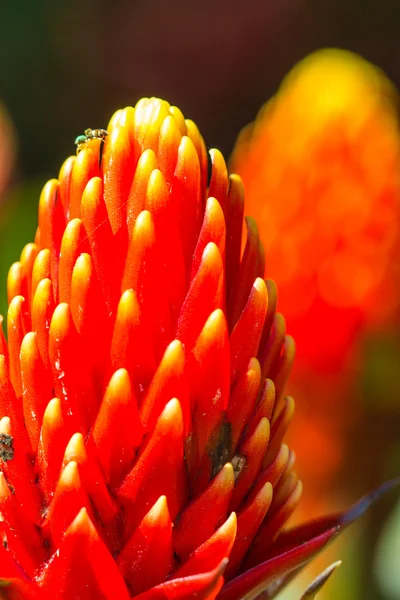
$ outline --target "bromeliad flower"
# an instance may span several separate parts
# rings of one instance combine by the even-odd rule
[[[231,599],[272,598],[289,577],[326,544],[344,520],[339,516],[281,535],[282,528],[300,499],[301,485],[294,471],[294,455],[282,441],[293,413],[293,400],[283,393],[294,355],[293,339],[285,335],[283,317],[275,313],[276,291],[273,283],[264,281],[264,257],[254,221],[247,219],[247,243],[241,256],[243,189],[239,177],[228,174],[222,154],[210,150],[210,178],[207,182],[207,153],[197,127],[176,108],[158,99],[143,99],[135,107],[116,112],[105,135],[88,134],[78,140],[78,154],[64,162],[58,179],[47,182],[39,202],[39,223],[35,243],[27,245],[9,273],[8,342],[0,338],[0,500],[2,544],[0,548],[1,595],[10,599],[85,600]]]

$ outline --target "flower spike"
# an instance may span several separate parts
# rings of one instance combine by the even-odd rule
[[[294,453],[283,442],[294,411],[293,399],[285,396],[285,386],[294,357],[294,341],[287,335],[283,316],[276,313],[275,283],[264,279],[265,258],[255,222],[247,218],[247,239],[242,253],[244,191],[240,178],[229,174],[221,152],[210,150],[210,178],[206,147],[197,126],[169,103],[152,97],[115,113],[106,130],[88,130],[78,141],[78,153],[64,162],[58,178],[45,184],[39,203],[39,225],[34,243],[27,245],[8,274],[8,341],[0,332],[0,596],[10,600],[252,600],[266,588],[271,599],[279,581],[286,581],[313,557],[359,510],[287,532],[283,528],[300,499],[302,486],[294,467]]]

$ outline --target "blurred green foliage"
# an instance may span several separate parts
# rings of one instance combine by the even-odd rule
[[[362,397],[369,411],[383,413],[394,413],[400,416],[400,379],[399,375],[400,355],[400,333],[396,327],[390,331],[381,332],[370,337],[364,346],[363,352],[361,386],[362,390]]]
[[[19,259],[22,249],[25,244],[33,241],[37,224],[37,209],[40,193],[44,182],[40,181],[32,181],[32,182],[21,184],[16,186],[1,200],[0,211],[0,313],[5,317],[7,313],[7,295],[6,284],[8,271],[11,264]]]
[[[400,554],[400,502],[398,502],[395,508],[388,518],[382,529],[380,538],[376,547],[375,556],[374,574],[380,588],[384,596],[388,600],[398,600],[400,596],[399,560]]]

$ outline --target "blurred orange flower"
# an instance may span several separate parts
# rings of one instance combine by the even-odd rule
[[[360,57],[345,51],[326,50],[315,53],[297,65],[285,80],[276,96],[262,108],[255,122],[245,128],[239,137],[231,161],[232,169],[241,175],[246,188],[246,212],[256,218],[268,259],[268,272],[278,285],[280,310],[284,313],[290,331],[295,337],[298,348],[298,368],[307,365],[321,373],[335,373],[350,360],[361,331],[390,321],[399,306],[399,269],[393,258],[399,251],[400,139],[398,129],[396,92],[383,73]]]

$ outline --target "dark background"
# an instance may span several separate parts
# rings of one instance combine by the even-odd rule
[[[253,118],[263,102],[275,92],[284,76],[297,61],[315,49],[332,46],[354,50],[382,68],[396,84],[400,85],[400,2],[396,0],[206,0],[200,2],[184,0],[122,0],[118,2],[99,0],[71,0],[64,2],[53,0],[0,0],[0,95],[6,103],[16,126],[19,144],[19,175],[24,178],[43,174],[55,176],[64,157],[74,152],[73,140],[87,127],[105,127],[113,111],[120,106],[134,104],[141,96],[158,95],[178,105],[186,116],[197,122],[209,146],[217,146],[228,156],[238,131]]]

